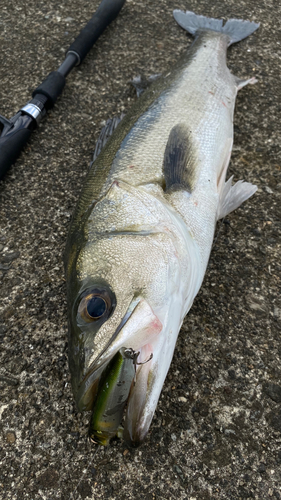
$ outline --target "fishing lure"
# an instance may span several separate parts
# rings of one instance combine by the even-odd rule
[[[142,363],[138,363],[137,359],[140,353],[132,349],[123,347],[118,351],[109,363],[102,376],[100,381],[92,415],[90,423],[89,434],[90,440],[94,443],[101,445],[107,446],[111,438],[117,434],[123,415],[124,409],[130,393],[131,387],[135,380],[136,372],[136,365],[144,364],[153,358],[151,353],[150,358]]]

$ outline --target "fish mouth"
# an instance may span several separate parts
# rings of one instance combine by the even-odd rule
[[[112,336],[108,342],[90,366],[77,391],[76,400],[77,407],[79,411],[92,410],[101,374],[115,354],[123,347],[130,348],[136,351],[140,351],[142,347],[149,343],[150,347],[152,342],[162,329],[162,324],[158,318],[153,312],[147,301],[143,298],[139,296],[132,300],[126,312]],[[152,346],[151,353],[153,353]]]

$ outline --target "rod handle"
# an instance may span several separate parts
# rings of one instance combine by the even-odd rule
[[[57,99],[62,92],[66,82],[65,77],[58,71],[54,71],[49,74],[41,84],[34,90],[32,94],[33,98],[39,94],[43,95],[48,99],[44,105],[47,110],[53,107]]]
[[[81,64],[85,57],[101,34],[102,34],[105,29],[117,16],[125,2],[125,0],[103,0],[94,15],[84,28],[83,28],[78,36],[69,48],[66,54],[73,53],[77,54],[79,58],[78,65]]]
[[[17,127],[13,128],[10,132],[5,135],[0,137],[0,180],[3,178],[10,167],[16,160],[20,154],[21,151],[28,141],[34,127],[34,119],[27,115],[23,115],[18,119]]]

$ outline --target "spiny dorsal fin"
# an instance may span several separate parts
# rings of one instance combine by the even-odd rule
[[[94,162],[107,142],[110,137],[122,119],[123,119],[125,115],[123,112],[120,117],[115,117],[112,119],[108,119],[105,125],[101,130],[99,138],[98,138],[92,160],[89,167],[90,170]]]
[[[191,139],[191,133],[185,124],[178,124],[172,128],[169,136],[164,155],[163,172],[166,184],[166,190],[184,189],[190,192],[193,190],[195,182],[196,166],[196,158],[195,149]]]

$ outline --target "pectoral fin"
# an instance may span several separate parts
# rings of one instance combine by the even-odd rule
[[[191,132],[185,124],[178,124],[172,128],[169,136],[164,155],[163,170],[166,186],[166,191],[170,190],[181,189],[191,192],[194,187],[196,179],[196,153],[194,145],[192,141]]]

